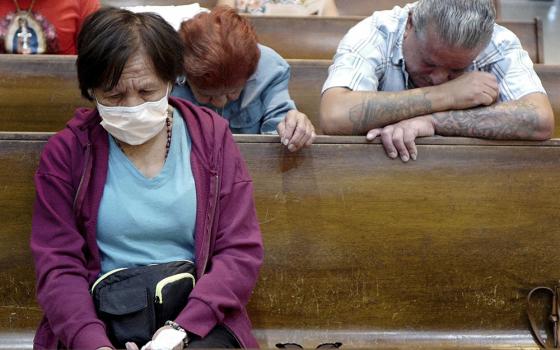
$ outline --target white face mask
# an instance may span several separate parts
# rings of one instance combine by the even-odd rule
[[[145,143],[160,132],[164,128],[167,116],[168,108],[168,88],[164,97],[158,101],[146,102],[136,106],[131,107],[119,106],[112,107],[103,105],[97,101],[97,108],[102,119],[101,126],[114,137],[119,140],[130,145],[139,145]]]

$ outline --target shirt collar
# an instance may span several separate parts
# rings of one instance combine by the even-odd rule
[[[406,70],[406,63],[404,57],[403,51],[403,47],[404,33],[405,33],[407,20],[405,19],[401,24],[397,33],[396,34],[397,39],[393,48],[390,59],[392,64],[396,66],[399,66],[403,74],[405,82],[406,89],[411,88],[409,78],[408,72]]]

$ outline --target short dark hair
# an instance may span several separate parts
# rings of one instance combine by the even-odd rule
[[[154,67],[155,71],[159,78],[166,82],[173,82],[183,72],[183,44],[177,32],[159,15],[152,13],[134,13],[127,10],[110,7],[106,7],[99,10],[89,16],[84,23],[77,38],[77,49],[78,55],[76,63],[80,90],[82,95],[89,100],[93,100],[89,89],[100,88],[110,90],[117,85],[125,65],[129,58],[139,51],[144,50]]]

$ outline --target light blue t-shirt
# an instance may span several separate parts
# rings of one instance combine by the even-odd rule
[[[276,127],[286,116],[289,110],[296,109],[295,102],[290,98],[288,87],[291,72],[289,64],[277,53],[269,47],[258,44],[261,55],[255,73],[248,79],[238,99],[227,104],[223,109],[219,109],[198,103],[186,81],[180,84],[175,84],[172,95],[202,106],[209,107],[229,121],[229,126],[232,133],[247,134],[277,134]]]
[[[130,267],[181,260],[190,260],[194,262],[194,232],[196,216],[196,191],[190,161],[191,141],[183,119],[176,111],[173,120],[172,139],[168,156],[160,173],[152,178],[146,178],[122,152],[113,138],[109,135],[109,162],[108,173],[98,214],[97,233],[97,241],[101,256],[101,274],[117,268]]]

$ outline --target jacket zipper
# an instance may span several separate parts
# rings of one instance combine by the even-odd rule
[[[204,243],[203,250],[205,252],[205,256],[202,265],[202,275],[206,270],[206,269],[210,253],[209,250],[209,246],[212,239],[214,221],[216,213],[216,209],[218,201],[219,191],[219,175],[216,173],[212,175],[215,182],[214,191],[213,201],[211,204],[211,212],[209,216],[210,220],[208,224],[207,229],[206,239]]]
[[[82,203],[84,198],[85,188],[89,182],[90,175],[91,171],[91,145],[89,142],[86,146],[85,160],[85,164],[75,196],[73,204],[73,211],[76,218],[78,218]]]
[[[120,271],[128,269],[126,268],[118,268],[110,271],[109,271],[98,278],[94,283],[91,288],[91,294],[93,294],[95,287],[103,280],[113,274]]]
[[[246,349],[247,347],[245,345],[237,336],[232,330],[230,327],[225,324],[222,324],[222,326],[228,330],[228,331],[234,338],[237,342],[241,348]]]
[[[180,273],[175,275],[169,276],[161,280],[156,284],[155,293],[155,302],[161,304],[163,304],[163,297],[162,293],[164,287],[171,283],[187,278],[191,279],[193,287],[194,289],[195,283],[195,279],[193,275],[189,273]]]

